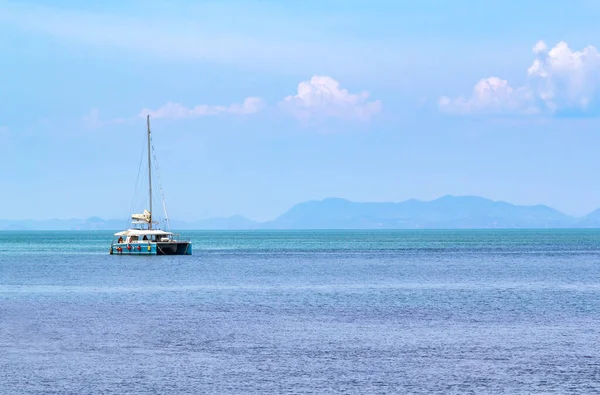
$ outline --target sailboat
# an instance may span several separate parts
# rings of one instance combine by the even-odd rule
[[[147,119],[148,178],[149,209],[144,209],[141,214],[135,213],[131,215],[131,222],[132,226],[128,229],[115,233],[110,249],[110,254],[129,255],[192,255],[192,242],[189,240],[178,238],[178,235],[170,231],[168,218],[166,216],[166,208],[165,214],[167,230],[161,229],[158,221],[153,218],[153,204],[151,146],[150,116],[148,114]],[[165,208],[164,201],[163,197],[163,206]]]

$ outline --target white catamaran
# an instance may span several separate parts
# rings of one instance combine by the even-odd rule
[[[150,124],[150,117],[148,114],[147,119],[148,176],[149,210],[145,209],[142,214],[132,214],[131,217],[133,226],[126,230],[118,232],[114,234],[115,238],[111,244],[110,250],[110,254],[141,255],[192,255],[192,244],[190,240],[184,240],[176,237],[177,235],[171,232],[165,208],[165,222],[168,230],[161,230],[159,224],[161,222],[153,220],[152,189],[152,167],[151,158],[152,150]],[[165,207],[164,202],[163,197],[163,207]]]

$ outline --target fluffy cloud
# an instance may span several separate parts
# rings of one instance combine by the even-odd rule
[[[372,101],[368,101],[369,93],[363,92],[356,94],[351,94],[345,89],[340,88],[339,82],[332,78],[327,76],[315,76],[308,81],[301,82],[298,86],[297,94],[293,96],[288,96],[278,104],[281,108],[299,118],[305,119],[313,116],[330,117],[350,119],[368,120],[373,116],[381,112],[382,103],[378,100]]]
[[[540,41],[533,48],[535,59],[527,74],[527,82],[523,87],[512,88],[507,81],[494,77],[481,80],[475,87],[470,98],[454,98],[442,97],[439,101],[440,110],[448,113],[469,114],[481,113],[512,114],[591,114],[600,109],[597,105],[597,93],[600,86],[600,54],[595,47],[589,46],[580,51],[572,51],[565,42],[560,42],[550,50],[544,42]]]
[[[537,58],[528,70],[528,74],[531,84],[531,89],[535,92],[536,96],[545,106],[548,110],[553,111],[575,109],[588,110],[595,98],[600,84],[600,54],[595,47],[589,46],[580,51],[573,52],[565,42],[561,42],[549,51],[543,42],[540,42],[533,48]]]
[[[368,101],[369,94],[365,92],[354,94],[349,93],[346,89],[341,88],[339,82],[329,76],[314,76],[308,81],[301,82],[298,86],[298,91],[296,95],[286,97],[278,103],[281,110],[298,118],[305,119],[311,117],[326,117],[348,119],[368,120],[375,115],[381,112],[381,104],[380,100]],[[258,97],[249,97],[241,104],[233,104],[229,106],[199,105],[190,108],[178,103],[169,102],[155,110],[145,108],[138,114],[141,118],[150,115],[154,118],[164,118],[179,119],[208,116],[222,114],[235,114],[240,115],[257,113],[266,107],[266,103]]]
[[[258,112],[263,109],[265,105],[261,98],[255,97],[247,97],[242,104],[233,104],[229,106],[199,105],[189,108],[177,103],[169,102],[156,110],[144,109],[138,115],[145,118],[147,114],[154,118],[170,118],[177,119],[199,117],[222,114],[224,113],[240,115],[253,114]]]
[[[453,99],[442,97],[439,102],[440,106],[443,111],[462,114],[475,113],[507,113],[522,112],[527,113],[536,112],[536,109],[529,104],[531,97],[530,93],[527,89],[522,87],[517,89],[512,88],[507,81],[496,77],[489,78],[480,80],[473,89],[472,95],[468,100],[461,97]]]

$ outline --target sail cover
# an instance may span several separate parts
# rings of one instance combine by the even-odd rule
[[[145,209],[143,213],[141,214],[132,214],[132,219],[134,220],[143,221],[149,223],[151,218],[151,214]]]

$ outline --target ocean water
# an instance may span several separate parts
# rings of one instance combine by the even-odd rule
[[[600,231],[593,230],[421,231],[186,232],[194,241],[194,255],[177,257],[109,256],[110,232],[0,232],[0,394],[131,394],[360,393],[588,394],[600,392]]]

